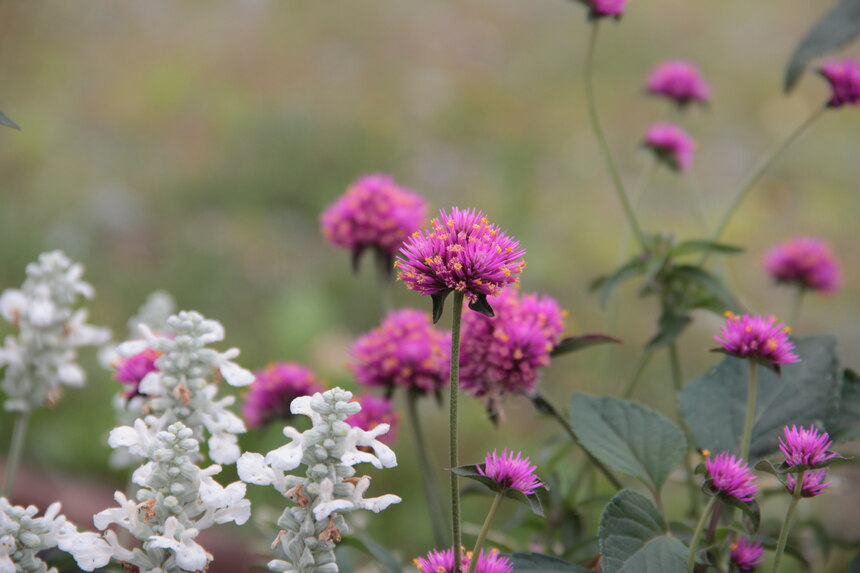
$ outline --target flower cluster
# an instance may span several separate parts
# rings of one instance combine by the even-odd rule
[[[739,570],[744,571],[751,570],[765,561],[762,557],[764,550],[762,542],[754,542],[745,537],[739,537],[736,542],[731,545],[730,558],[732,562]]]
[[[191,429],[178,422],[161,431],[159,419],[151,416],[145,420],[137,419],[134,427],[122,426],[111,431],[108,443],[113,447],[127,447],[135,454],[150,460],[133,472],[132,481],[139,486],[136,503],[117,490],[114,497],[120,507],[107,509],[93,516],[95,527],[104,532],[101,536],[91,532],[71,535],[61,541],[59,547],[73,555],[81,568],[87,571],[106,566],[113,558],[130,570],[176,573],[183,571],[205,571],[212,559],[211,555],[195,541],[200,531],[213,525],[234,522],[240,526],[250,518],[250,502],[245,498],[246,484],[237,481],[224,488],[211,477],[222,470],[217,464],[204,469],[195,466],[199,445]],[[140,543],[139,547],[129,550],[121,544],[115,532],[107,527],[116,524],[129,531]]]
[[[363,497],[370,485],[370,476],[356,477],[355,465],[366,462],[378,468],[397,466],[396,456],[390,448],[377,439],[388,431],[388,424],[382,424],[369,431],[346,424],[345,419],[360,412],[361,406],[352,400],[352,393],[338,388],[295,399],[291,407],[292,414],[309,416],[314,427],[302,433],[289,426],[283,432],[292,442],[266,454],[244,453],[236,465],[241,479],[248,483],[272,486],[296,504],[286,508],[277,523],[281,530],[273,544],[277,558],[269,562],[269,569],[276,572],[315,573],[336,573],[338,569],[334,554],[335,545],[348,530],[342,514],[360,509],[378,512],[402,500],[398,496],[389,494],[374,498]],[[307,468],[304,476],[284,474],[304,464]]]
[[[809,237],[798,237],[782,243],[766,253],[764,260],[764,265],[766,269],[775,280],[781,283],[794,284],[804,289],[817,291],[823,293],[831,293],[838,289],[841,283],[841,275],[840,268],[827,245],[823,241]]]
[[[667,123],[658,123],[649,127],[646,133],[643,145],[651,150],[657,159],[674,171],[683,172],[687,171],[692,162],[695,146],[693,139],[680,127]]]
[[[651,94],[668,98],[682,108],[692,103],[701,102],[707,102],[710,96],[710,88],[701,75],[697,67],[691,63],[684,61],[665,61],[652,70],[647,80],[647,91]]]
[[[111,336],[108,330],[86,324],[87,311],[76,307],[82,298],[91,299],[94,293],[92,286],[81,280],[84,267],[71,261],[60,250],[41,254],[37,262],[29,264],[26,269],[27,277],[21,289],[8,289],[0,297],[0,314],[19,331],[17,336],[8,336],[0,350],[0,367],[6,367],[1,386],[6,396],[5,410],[25,412],[59,399],[62,384],[76,387],[84,384],[84,370],[76,363],[76,348],[84,346],[105,344]]]
[[[820,69],[821,75],[829,82],[832,92],[831,99],[827,102],[828,107],[840,107],[844,105],[860,105],[860,63],[850,60],[840,62],[836,61],[825,63]]]
[[[391,313],[382,321],[381,325],[359,338],[352,347],[352,359],[349,365],[359,384],[385,388],[390,392],[398,386],[415,393],[435,393],[447,385],[450,371],[450,333],[445,333],[433,327],[430,315],[422,311],[411,309],[403,309]]]
[[[454,554],[453,547],[443,551],[431,550],[425,557],[413,559],[413,563],[421,573],[463,573],[469,571],[473,557],[473,553],[464,551],[459,572],[454,570]],[[479,554],[475,570],[476,573],[513,573],[513,563],[506,557],[500,555],[496,549],[486,552],[482,549]]]
[[[498,455],[496,451],[487,454],[484,465],[476,467],[479,474],[493,479],[501,488],[506,489],[518,490],[525,495],[531,495],[543,485],[537,478],[535,474],[536,466],[532,465],[528,457],[523,458],[521,452],[516,453],[516,458],[513,453],[503,449],[502,456]]]
[[[585,5],[589,8],[589,19],[594,20],[606,17],[620,18],[624,13],[627,0],[582,0]]]
[[[381,424],[389,425],[389,431],[378,439],[391,446],[396,440],[398,420],[398,416],[395,410],[393,401],[382,397],[367,394],[357,398],[362,410],[344,420],[350,425],[369,431]]]
[[[264,369],[255,371],[255,379],[249,387],[242,409],[242,413],[246,423],[252,428],[258,428],[273,420],[290,418],[289,404],[297,397],[314,394],[323,390],[322,384],[311,370],[295,363],[272,363]]]
[[[783,323],[777,323],[775,317],[771,316],[749,315],[736,315],[730,312],[726,312],[726,320],[721,329],[720,336],[715,335],[714,339],[720,344],[724,352],[734,356],[761,360],[770,365],[776,365],[800,362],[800,358],[794,352],[795,347],[788,336],[790,330]]]
[[[827,469],[821,467],[834,458],[839,457],[837,453],[829,451],[832,442],[827,432],[820,432],[814,427],[806,429],[794,425],[783,429],[783,435],[779,440],[779,447],[785,458],[784,467],[788,470],[800,466],[806,468],[823,468],[812,471],[803,470],[799,473],[801,481],[801,495],[806,498],[821,494],[830,483],[825,481],[827,474]],[[797,477],[791,473],[787,473],[785,485],[788,491],[793,493],[797,484]]]
[[[709,486],[719,494],[736,498],[745,502],[752,501],[757,491],[757,487],[754,483],[755,478],[748,466],[744,461],[726,452],[723,452],[712,458],[708,456],[705,463]]]

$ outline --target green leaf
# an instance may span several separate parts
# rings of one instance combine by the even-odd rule
[[[586,568],[582,566],[567,562],[556,557],[535,553],[516,552],[508,556],[514,565],[514,572],[519,573],[563,572],[584,573],[593,573],[593,570]]]
[[[372,557],[390,573],[402,573],[402,567],[399,561],[382,545],[370,538],[363,535],[354,534],[344,536],[341,542],[342,545],[349,546],[364,552]]]
[[[20,131],[20,127],[10,118],[1,111],[0,112],[0,124]]]
[[[670,345],[678,338],[692,321],[690,317],[686,315],[679,315],[670,310],[662,313],[658,323],[658,332],[646,343],[645,352],[652,352]]]
[[[436,324],[440,320],[443,313],[444,307],[444,303],[447,297],[451,291],[447,291],[431,295],[432,303],[432,307],[433,323]]]
[[[677,265],[671,270],[674,277],[695,285],[699,287],[722,303],[724,307],[722,310],[731,310],[738,311],[740,306],[733,295],[722,282],[719,278],[696,266],[690,265]]]
[[[749,459],[756,461],[777,450],[779,437],[785,426],[794,424],[807,426],[820,423],[829,428],[836,413],[841,387],[841,379],[835,337],[821,334],[795,341],[797,352],[801,359],[799,363],[784,365],[780,377],[768,370],[758,366],[757,400]],[[748,377],[748,360],[728,356],[701,377],[685,386],[679,396],[682,414],[693,435],[696,448],[709,450],[713,453],[736,450],[740,442],[746,409]]]
[[[549,356],[555,357],[575,352],[588,347],[610,343],[622,343],[620,339],[604,334],[595,333],[563,338],[552,350]]]
[[[673,537],[659,537],[648,543],[644,548],[625,563],[618,573],[686,573],[686,560],[688,552],[687,547],[680,541]]]
[[[754,499],[749,502],[744,502],[733,496],[724,495],[719,497],[722,501],[722,502],[739,510],[750,519],[752,532],[755,533],[759,528],[761,520],[761,514],[759,505]]]
[[[817,21],[796,48],[789,61],[786,71],[784,86],[786,92],[791,91],[796,85],[807,65],[811,60],[821,55],[835,51],[852,42],[860,33],[860,0],[843,0]]]
[[[664,518],[649,499],[632,490],[624,489],[614,496],[601,514],[598,532],[600,542],[601,568],[604,573],[614,573],[621,570],[635,555],[642,551],[654,540],[665,537],[669,532]]]
[[[843,374],[843,385],[839,403],[839,409],[834,421],[829,427],[831,437],[836,443],[860,439],[860,377],[852,370],[846,369]]]
[[[569,418],[573,429],[582,446],[597,459],[612,469],[637,477],[658,492],[665,480],[685,455],[687,446],[683,431],[673,422],[661,414],[634,402],[607,397],[600,398],[578,393],[572,397]]]
[[[615,288],[623,282],[643,272],[645,261],[638,257],[624,264],[610,275],[596,279],[590,286],[591,291],[600,290],[600,306],[605,307],[611,294]]]
[[[505,497],[515,500],[528,506],[534,514],[544,518],[542,505],[539,496],[540,492],[544,492],[548,491],[548,487],[544,484],[537,488],[534,494],[526,495],[518,489],[502,488],[496,480],[491,477],[481,475],[478,470],[479,465],[465,465],[456,467],[451,470],[456,475],[479,482],[485,486],[491,491],[496,493],[500,493]]]
[[[860,573],[860,551],[854,557],[849,564],[849,573]]]
[[[476,298],[467,304],[470,309],[490,318],[494,317],[494,312],[487,300],[487,296],[479,293]]]
[[[737,254],[743,252],[743,248],[737,247],[708,240],[690,240],[682,243],[673,248],[670,252],[670,256],[674,257],[678,257],[691,254],[707,253],[708,254]]]

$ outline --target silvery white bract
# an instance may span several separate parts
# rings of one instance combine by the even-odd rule
[[[190,428],[179,422],[160,432],[159,418],[149,416],[146,421],[137,419],[133,427],[124,426],[116,428],[110,433],[109,444],[113,447],[125,446],[132,452],[150,460],[134,472],[132,479],[140,488],[137,493],[137,501],[130,500],[121,492],[114,493],[118,506],[94,515],[94,525],[105,533],[99,535],[91,532],[69,535],[60,540],[59,547],[73,555],[81,568],[88,571],[105,566],[112,559],[137,567],[140,571],[170,573],[205,571],[213,557],[195,540],[200,531],[213,525],[231,522],[241,525],[250,517],[250,502],[244,498],[246,487],[241,481],[224,487],[211,478],[222,469],[216,465],[203,469],[194,464],[199,446]],[[107,529],[112,523],[124,528],[140,541],[140,546],[130,550],[121,545],[115,533]]]
[[[37,262],[29,264],[26,269],[27,277],[21,289],[8,289],[0,297],[0,314],[11,324],[19,329],[18,336],[8,336],[0,350],[0,367],[6,366],[2,386],[7,398],[4,407],[10,411],[26,412],[59,398],[61,385],[80,386],[84,384],[84,371],[76,362],[76,349],[81,346],[105,344],[110,338],[109,330],[86,324],[87,311],[76,308],[81,299],[91,299],[94,293],[93,288],[81,279],[84,267],[71,261],[60,250],[41,254]]]
[[[219,374],[231,385],[240,386],[250,384],[254,378],[253,374],[232,361],[240,352],[234,348],[221,353],[205,346],[224,339],[224,330],[220,323],[205,318],[198,313],[183,311],[169,318],[165,329],[157,333],[141,322],[139,328],[143,338],[126,342],[119,346],[120,354],[128,359],[146,351],[155,352],[158,356],[154,363],[154,370],[146,374],[139,382],[136,391],[143,399],[129,401],[127,407],[138,416],[145,411],[160,418],[164,427],[178,420],[192,429],[197,440],[202,442],[208,436],[209,456],[217,463],[234,463],[240,455],[236,435],[246,431],[244,422],[227,408],[236,400],[232,396],[216,399],[217,387],[209,382]]]
[[[306,415],[312,420],[313,428],[301,433],[292,427],[285,427],[284,434],[293,441],[263,456],[257,453],[244,453],[237,463],[239,478],[248,483],[272,486],[283,495],[293,500],[297,505],[285,509],[277,523],[281,530],[273,544],[277,557],[268,564],[270,570],[283,573],[336,573],[338,569],[334,554],[335,545],[348,530],[342,514],[362,508],[378,512],[401,500],[399,496],[389,494],[374,498],[363,497],[370,484],[370,476],[355,477],[354,465],[367,461],[379,469],[397,466],[396,456],[390,448],[375,438],[389,430],[388,424],[381,424],[371,431],[351,426],[343,421],[362,409],[357,402],[351,402],[353,393],[337,388],[324,392],[295,399],[291,405],[291,413]],[[301,465],[307,466],[305,477],[285,474]]]

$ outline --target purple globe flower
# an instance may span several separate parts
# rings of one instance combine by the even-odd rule
[[[161,352],[151,349],[147,349],[143,351],[127,358],[119,358],[113,365],[115,369],[114,379],[129,386],[123,394],[127,398],[131,398],[140,394],[139,387],[141,382],[147,374],[158,370],[155,364],[156,360],[161,356]]]
[[[692,162],[695,146],[694,140],[682,129],[672,124],[666,123],[659,123],[649,127],[645,136],[644,145],[652,150],[658,160],[666,165],[674,171],[683,172],[687,171]]]
[[[583,2],[589,9],[589,19],[594,20],[606,17],[615,17],[617,20],[624,13],[627,0],[583,0]]]
[[[436,392],[449,384],[450,358],[450,335],[434,328],[429,314],[415,309],[404,309],[390,313],[382,322],[380,326],[359,338],[352,347],[352,359],[349,366],[359,383],[366,386],[386,388],[390,391],[399,386],[407,390],[422,393]]]
[[[421,573],[464,573],[468,572],[472,557],[471,552],[464,552],[459,572],[454,572],[454,556],[453,547],[444,551],[432,550],[424,558],[415,558],[413,562]],[[499,554],[497,549],[493,549],[487,553],[482,549],[479,555],[475,573],[513,573],[513,563],[507,558]]]
[[[822,469],[813,471],[805,471],[803,474],[801,489],[801,497],[811,497],[819,495],[823,492],[824,488],[830,485],[830,482],[824,482],[827,475],[827,469]],[[795,474],[786,474],[786,488],[789,493],[793,494],[796,486],[797,480]]]
[[[274,419],[289,419],[292,415],[290,411],[290,404],[296,397],[312,395],[323,390],[323,386],[312,371],[296,363],[273,363],[264,369],[255,371],[255,379],[248,388],[242,408],[242,414],[248,426],[256,429]]]
[[[714,338],[726,353],[735,356],[762,360],[772,365],[786,364],[799,362],[800,358],[794,353],[795,346],[788,337],[790,330],[783,323],[777,323],[775,317],[771,316],[749,315],[735,315],[730,312],[726,312],[726,321],[721,329],[720,336],[715,334]]]
[[[346,418],[345,422],[352,426],[368,431],[383,423],[390,425],[389,432],[378,437],[378,440],[391,446],[396,440],[396,434],[398,422],[398,417],[394,409],[393,401],[369,394],[361,395],[357,400],[361,406],[361,411]]]
[[[407,287],[424,295],[445,295],[455,290],[465,295],[470,302],[470,306],[509,285],[516,283],[525,263],[522,258],[525,252],[517,241],[489,222],[481,212],[472,209],[462,210],[453,206],[450,215],[444,210],[440,211],[440,217],[431,219],[431,231],[418,231],[409,238],[402,247],[395,265],[399,269],[398,279],[403,281]]]
[[[794,425],[790,428],[784,426],[783,435],[779,440],[779,448],[785,456],[785,463],[790,466],[805,466],[814,467],[818,466],[839,455],[827,450],[832,444],[828,432],[820,432],[814,427],[806,429]]]
[[[516,454],[504,450],[500,457],[495,450],[487,454],[484,465],[476,467],[480,475],[492,478],[501,488],[506,490],[510,489],[517,490],[526,495],[533,495],[536,489],[543,485],[535,475],[536,466],[532,465],[528,457],[523,458],[521,451]]]
[[[840,107],[844,105],[860,105],[860,63],[850,60],[845,60],[841,62],[835,61],[823,64],[819,71],[822,76],[830,83],[832,94],[827,104],[828,107]]]
[[[731,560],[738,569],[742,571],[746,571],[751,570],[765,561],[762,557],[764,549],[761,542],[754,542],[745,537],[739,537],[736,542],[731,545]]]
[[[841,283],[841,272],[838,264],[827,245],[821,240],[809,237],[797,237],[781,244],[768,251],[764,258],[764,266],[774,279],[781,283],[794,284],[804,289],[812,290],[827,294],[831,293],[838,289]]]
[[[753,500],[757,490],[754,480],[756,479],[746,463],[742,460],[733,456],[728,452],[722,452],[713,458],[707,457],[705,464],[709,482],[711,487],[722,495],[733,497],[745,502],[749,502]]]
[[[706,103],[710,96],[710,88],[701,75],[697,67],[689,62],[677,60],[663,62],[651,71],[647,81],[647,91],[651,94],[668,98],[674,101],[678,106],[682,108],[691,103],[697,102]]]
[[[320,218],[322,232],[328,241],[336,246],[351,250],[356,258],[367,248],[373,248],[386,257],[391,257],[400,247],[404,240],[421,227],[426,220],[428,208],[427,203],[420,195],[397,185],[390,176],[378,174],[361,177],[350,186],[346,193],[324,211]]]

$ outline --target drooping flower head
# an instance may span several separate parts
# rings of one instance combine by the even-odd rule
[[[684,173],[692,163],[695,146],[694,140],[680,127],[667,123],[658,123],[649,127],[646,133],[643,145],[651,150],[659,161],[663,163],[673,170]]]
[[[395,410],[393,401],[369,394],[365,394],[357,399],[361,407],[361,411],[346,418],[345,422],[351,426],[360,428],[369,431],[381,424],[389,424],[390,430],[378,438],[381,442],[392,446],[396,440],[396,436],[398,421],[398,416]]]
[[[801,497],[813,497],[821,494],[825,488],[831,484],[831,482],[824,482],[827,475],[827,469],[813,470],[803,472],[801,488]],[[797,483],[797,479],[795,474],[786,474],[786,488],[789,493],[793,494]]]
[[[766,253],[764,260],[764,266],[774,279],[781,283],[794,284],[804,289],[812,290],[827,294],[833,292],[838,289],[841,283],[841,272],[838,264],[827,245],[821,240],[810,237],[798,237],[778,245]]]
[[[391,257],[398,249],[406,238],[421,227],[426,220],[428,207],[426,201],[419,195],[410,190],[400,187],[390,176],[379,174],[361,177],[351,185],[345,194],[323,212],[320,219],[322,231],[327,240],[336,246],[351,250],[356,260],[365,249],[373,248],[386,257]]]
[[[528,457],[523,458],[521,452],[517,452],[516,457],[512,451],[504,450],[500,457],[495,450],[487,454],[484,466],[478,466],[478,474],[494,479],[503,489],[515,489],[526,495],[533,495],[536,489],[543,485],[537,478],[535,474],[536,466],[532,465]]]
[[[790,330],[782,323],[777,323],[775,317],[771,316],[751,315],[736,315],[727,311],[726,321],[721,328],[720,335],[713,336],[727,354],[740,357],[759,359],[772,365],[786,364],[799,362],[800,358],[794,352],[795,346],[788,336]]]
[[[762,556],[764,549],[761,542],[754,542],[747,538],[741,536],[731,546],[731,561],[740,571],[748,571],[753,569],[764,562]]]
[[[158,370],[155,363],[162,353],[150,348],[129,357],[118,357],[113,364],[115,370],[114,375],[114,379],[128,386],[123,396],[129,399],[134,397],[140,395],[139,388],[140,384],[144,377],[150,373]]]
[[[668,98],[682,108],[691,103],[697,102],[706,103],[710,96],[710,88],[695,65],[686,61],[675,60],[661,63],[651,71],[647,81],[647,91],[651,94]]]
[[[786,458],[785,463],[790,466],[796,466],[801,465],[813,467],[819,466],[829,460],[839,455],[827,450],[832,444],[828,432],[820,432],[814,427],[807,429],[793,425],[783,429],[783,436],[779,440],[779,447]]]
[[[840,107],[844,105],[860,105],[860,63],[847,59],[841,62],[836,61],[824,63],[818,72],[830,83],[832,94],[827,104],[828,107]]]
[[[352,349],[352,358],[349,367],[360,384],[375,387],[384,387],[390,391],[399,386],[411,392],[426,393],[437,392],[449,384],[450,358],[450,335],[433,327],[430,314],[414,309],[402,309],[389,314],[378,327],[365,334],[356,341]]]
[[[460,572],[454,572],[454,554],[453,547],[443,551],[431,550],[424,558],[414,558],[413,562],[421,573],[463,573],[468,572],[473,556],[471,552],[463,552],[460,568]],[[486,553],[481,549],[475,571],[479,573],[513,573],[513,563],[507,558],[499,554],[495,548]]]
[[[723,452],[712,458],[708,456],[705,462],[706,471],[710,485],[714,490],[723,495],[734,497],[745,502],[752,501],[757,491],[754,481],[756,479],[746,463],[727,452]]]
[[[516,283],[520,274],[526,263],[522,258],[525,252],[517,241],[489,222],[479,210],[452,207],[451,214],[441,209],[439,218],[431,219],[431,231],[418,231],[405,242],[395,264],[399,270],[398,279],[403,281],[407,287],[424,295],[444,296],[455,290],[462,293],[469,299],[471,308],[476,309],[489,295],[493,295],[506,286]]]
[[[589,19],[593,21],[606,17],[612,17],[619,19],[624,13],[627,0],[582,0],[585,5],[589,8]]]
[[[265,369],[254,371],[255,379],[249,387],[242,409],[243,416],[249,427],[256,428],[276,419],[285,420],[291,418],[290,405],[296,397],[314,394],[323,390],[323,385],[312,371],[296,363],[280,363],[269,364]]]

